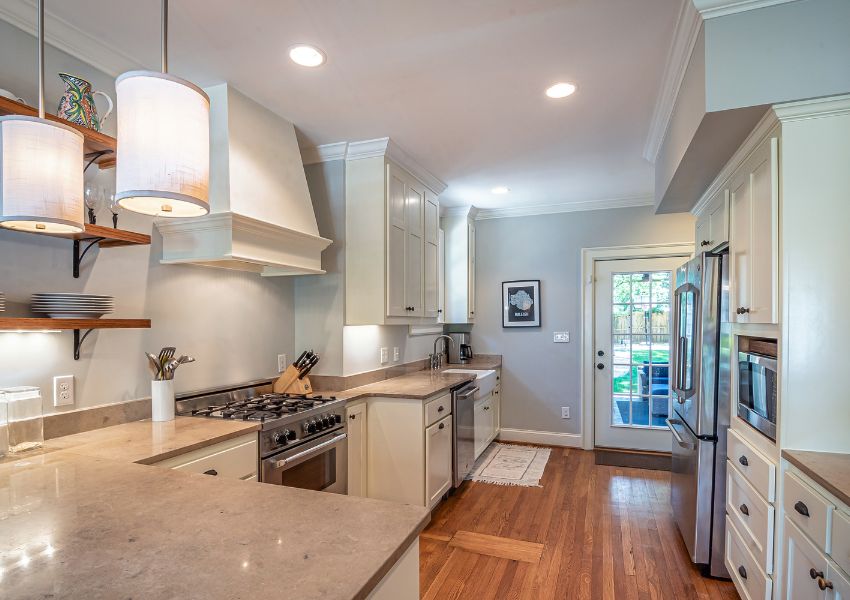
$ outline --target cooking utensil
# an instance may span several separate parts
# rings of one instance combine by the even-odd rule
[[[150,370],[155,379],[159,379],[161,374],[161,364],[157,357],[150,353],[145,353],[145,356],[148,358]]]
[[[173,358],[168,360],[163,367],[163,380],[172,380],[174,376],[174,372],[180,364],[178,360]]]

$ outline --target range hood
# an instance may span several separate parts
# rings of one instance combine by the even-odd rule
[[[277,276],[324,273],[321,267],[321,254],[333,241],[320,237],[293,125],[242,94],[226,83],[204,89],[210,98],[210,215],[188,219],[158,219],[155,223],[163,238],[162,264],[189,264],[255,272],[265,276]]]

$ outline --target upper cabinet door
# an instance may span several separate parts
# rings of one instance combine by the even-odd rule
[[[710,221],[708,215],[702,215],[697,219],[695,227],[695,254],[699,254],[709,249],[711,236],[710,229]]]
[[[423,275],[424,289],[424,316],[430,318],[438,317],[440,306],[439,296],[440,290],[439,281],[440,277],[439,270],[439,203],[436,195],[426,188],[425,193],[424,216],[425,231],[424,242],[424,271]]]
[[[778,323],[777,290],[778,240],[778,139],[772,136],[756,149],[733,176],[730,194],[731,222],[730,248],[731,266],[731,318],[733,322],[746,323]]]
[[[424,316],[423,296],[423,262],[424,240],[424,187],[411,179],[407,183],[407,199],[406,208],[407,218],[405,276],[405,290],[406,314],[413,316]]]
[[[387,236],[386,277],[387,315],[405,317],[410,315],[410,311],[406,310],[405,295],[406,282],[405,273],[407,237],[407,215],[406,182],[394,168],[388,165],[387,192]]]
[[[476,283],[476,230],[474,222],[468,223],[468,315],[468,321],[473,323],[475,316],[475,301],[476,295],[475,291]]]
[[[729,189],[720,190],[710,205],[708,211],[708,216],[711,248],[714,248],[729,241]]]

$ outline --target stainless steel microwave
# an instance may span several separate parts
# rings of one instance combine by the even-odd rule
[[[777,388],[778,384],[777,361],[774,357],[750,351],[738,353],[738,398],[737,415],[757,430],[772,440],[776,441],[777,411]]]

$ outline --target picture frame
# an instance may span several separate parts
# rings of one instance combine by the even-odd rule
[[[541,327],[541,311],[540,280],[514,280],[502,282],[503,328],[524,327]]]

